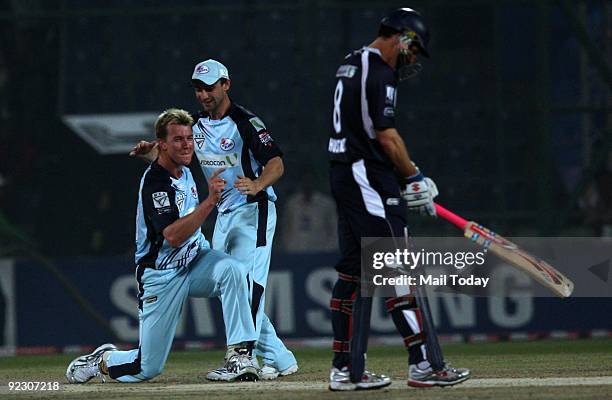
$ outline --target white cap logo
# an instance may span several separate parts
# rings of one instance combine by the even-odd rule
[[[210,59],[197,64],[192,75],[192,80],[198,80],[208,85],[212,85],[221,78],[229,79],[228,69],[218,61]]]

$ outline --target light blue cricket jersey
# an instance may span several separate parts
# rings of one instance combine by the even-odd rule
[[[247,203],[255,202],[266,198],[272,201],[276,201],[276,196],[272,187],[268,187],[263,191],[254,196],[241,194],[233,185],[238,175],[245,176],[253,180],[260,175],[266,163],[271,159],[277,156],[282,156],[282,152],[269,134],[263,122],[251,112],[233,102],[226,115],[221,120],[211,120],[204,112],[194,117],[195,123],[193,128],[195,156],[189,168],[196,168],[195,163],[199,165],[207,180],[218,168],[227,168],[220,176],[226,180],[227,184],[220,201],[217,205],[220,213],[231,211]]]
[[[199,229],[179,247],[173,247],[164,239],[163,230],[178,219],[191,213],[198,206],[199,202],[196,186],[189,168],[183,168],[183,175],[177,179],[171,176],[167,170],[158,164],[157,159],[147,169],[143,175],[140,185],[136,221],[136,246],[135,261],[138,266],[160,269],[176,268],[187,266],[195,257],[201,247],[209,248],[210,247],[203,234]]]

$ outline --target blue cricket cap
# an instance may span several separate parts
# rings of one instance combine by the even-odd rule
[[[192,80],[197,80],[202,82],[208,85],[212,85],[220,79],[222,78],[229,79],[228,69],[221,63],[217,61],[212,59],[208,59],[208,60],[198,63],[195,67],[194,71],[192,75]]]

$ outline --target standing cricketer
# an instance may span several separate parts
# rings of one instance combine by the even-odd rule
[[[410,159],[406,146],[395,126],[397,83],[420,71],[417,55],[427,56],[428,30],[420,14],[408,7],[393,11],[382,19],[376,39],[369,45],[347,55],[337,70],[333,109],[333,124],[328,145],[331,190],[338,208],[338,230],[341,259],[335,266],[339,277],[333,289],[331,304],[334,337],[333,348],[334,353],[329,386],[331,390],[377,389],[391,384],[389,377],[368,372],[351,374],[350,361],[355,366],[355,358],[364,368],[365,354],[351,355],[351,347],[361,342],[366,352],[371,300],[360,296],[359,283],[361,272],[360,237],[403,237],[406,224],[403,199],[409,208],[435,217],[433,199],[438,193],[433,181],[423,175]],[[469,379],[469,370],[446,367],[441,371],[433,371],[427,359],[419,311],[413,294],[386,299],[386,306],[409,352],[408,385],[421,387],[452,385]],[[350,319],[353,315],[366,317],[353,321],[352,332]]]
[[[246,277],[248,272],[246,265],[222,252],[211,249],[200,228],[221,197],[226,182],[217,176],[220,170],[210,176],[208,183],[209,196],[200,204],[195,182],[187,165],[191,163],[194,147],[191,116],[184,110],[168,109],[159,116],[154,127],[159,145],[159,157],[146,170],[140,182],[136,222],[136,278],[138,285],[140,332],[139,348],[122,352],[111,344],[102,345],[90,354],[76,358],[68,366],[66,374],[69,383],[84,383],[97,376],[103,379],[106,374],[119,382],[139,382],[151,379],[160,374],[168,357],[184,301],[188,297],[220,297],[223,309],[224,322],[228,329],[227,341],[231,344],[225,368],[231,375],[231,380],[259,380],[259,372],[252,353],[257,335],[249,308],[249,291]]]
[[[226,169],[219,175],[229,183],[217,205],[218,213],[213,236],[213,248],[231,255],[248,265],[251,291],[251,308],[258,336],[255,354],[261,356],[264,364],[260,371],[261,379],[273,379],[294,373],[299,369],[294,356],[279,339],[271,322],[264,312],[266,287],[276,222],[275,195],[272,185],[282,176],[284,169],[281,150],[270,135],[263,121],[245,108],[232,102],[228,94],[231,83],[227,67],[217,61],[210,59],[197,64],[192,75],[192,84],[195,90],[195,95],[203,110],[196,116],[194,128],[195,154],[190,168],[194,174],[202,172],[208,180],[221,168]],[[131,154],[138,155],[146,154],[146,158],[153,159],[157,153],[151,143],[140,142]],[[232,375],[223,366],[206,375],[209,380],[230,380]]]

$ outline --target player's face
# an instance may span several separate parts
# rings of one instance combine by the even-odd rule
[[[204,110],[213,115],[225,101],[227,98],[227,91],[229,88],[229,81],[225,81],[222,83],[220,79],[219,81],[212,85],[207,85],[202,82],[194,82],[195,96],[199,103],[200,103]]]
[[[170,159],[178,165],[189,165],[191,161],[194,149],[193,139],[193,135],[191,126],[175,124],[171,124],[167,126],[167,135],[166,140],[160,140],[160,146],[162,151],[166,151]]]

